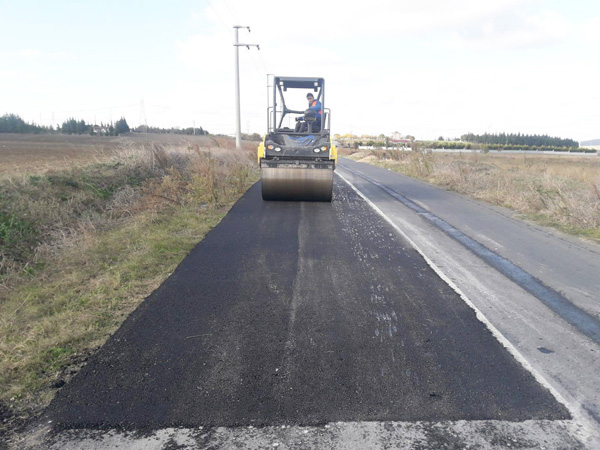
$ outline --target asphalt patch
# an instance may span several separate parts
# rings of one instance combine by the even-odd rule
[[[262,202],[259,183],[252,187],[156,291],[149,296],[77,375],[63,387],[47,411],[56,428],[119,428],[139,430],[172,427],[224,426],[311,425],[342,421],[411,421],[569,419],[569,413],[502,346],[459,296],[432,271],[420,255],[343,183],[335,181],[333,202]]]

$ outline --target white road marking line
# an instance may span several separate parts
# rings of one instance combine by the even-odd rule
[[[484,323],[493,335],[524,368],[533,375],[537,382],[550,391],[557,401],[565,406],[569,411],[575,421],[585,425],[585,427],[578,433],[585,443],[592,434],[588,429],[592,427],[587,418],[580,414],[577,407],[571,404],[548,382],[544,376],[535,370],[527,360],[516,348],[487,318],[450,278],[423,252],[416,243],[411,240],[409,236],[392,221],[386,214],[347,179],[337,171],[335,173],[371,207],[376,212],[398,232],[424,259],[440,278],[448,284],[461,298],[467,305],[475,311],[477,319]]]

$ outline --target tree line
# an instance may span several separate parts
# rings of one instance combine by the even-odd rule
[[[69,118],[55,128],[52,126],[41,126],[34,123],[25,122],[20,116],[13,114],[6,114],[0,117],[0,133],[35,134],[52,133],[73,134],[84,135],[82,134],[96,135],[115,136],[132,131],[140,132],[166,134],[207,135],[210,133],[201,127],[175,128],[164,128],[141,125],[133,129],[128,125],[126,119],[122,117],[114,123],[103,124],[105,123],[96,124],[86,123],[85,120],[77,120],[74,118]]]
[[[450,141],[419,141],[419,146],[423,148],[453,150],[479,150],[486,152],[491,150],[500,151],[506,150],[537,151],[569,152],[580,153],[597,153],[597,150],[581,147],[569,147],[547,146],[540,146],[540,147],[524,145],[498,144],[481,144],[468,142]]]
[[[85,120],[78,120],[71,118],[62,123],[59,131],[64,134],[81,134],[100,135],[117,136],[130,131],[130,127],[127,123],[125,118],[121,118],[114,123],[106,124],[102,123],[99,125],[86,124]]]
[[[544,147],[579,148],[579,143],[572,139],[566,139],[555,137],[551,137],[547,135],[533,135],[506,133],[502,133],[494,134],[486,133],[482,135],[477,135],[472,133],[468,133],[461,136],[461,141],[482,144],[488,144],[506,146],[525,146],[539,148]]]
[[[127,123],[125,118],[121,118],[115,123],[95,125],[86,123],[84,120],[77,120],[73,118],[69,118],[60,125],[57,125],[56,129],[52,126],[41,126],[34,123],[25,122],[20,116],[13,114],[5,114],[0,119],[0,133],[34,134],[51,133],[74,134],[88,134],[93,135],[98,134],[114,136],[131,131]]]
[[[144,125],[140,125],[131,131],[142,133],[169,134],[197,135],[207,135],[210,133],[201,127],[175,128],[164,128],[148,126]]]
[[[18,115],[12,114],[4,114],[0,119],[0,133],[23,133],[34,134],[49,133],[53,131],[53,127],[46,127],[37,125],[33,123],[28,123],[22,120]]]

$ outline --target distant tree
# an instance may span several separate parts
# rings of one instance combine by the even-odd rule
[[[51,127],[44,127],[33,124],[28,123],[23,120],[20,116],[13,114],[4,114],[0,119],[0,133],[32,133],[36,134],[43,133],[47,133],[51,131]]]
[[[194,134],[194,129],[196,135],[207,135],[210,133],[201,127],[194,127],[196,128],[189,127],[185,129],[175,128],[165,128],[155,127],[143,125],[139,125],[132,130],[135,132],[142,132],[162,134]]]
[[[531,147],[536,148],[549,147],[566,148],[570,147],[579,148],[579,143],[571,139],[566,139],[555,137],[551,137],[547,135],[538,135],[512,134],[503,133],[495,134],[485,133],[482,135],[476,135],[472,133],[468,133],[461,136],[462,141],[494,146],[505,146],[502,148],[510,148]]]
[[[262,137],[257,133],[249,134],[242,133],[241,136],[243,140],[255,141],[259,142],[262,141]]]
[[[443,136],[439,136],[437,140],[440,141],[444,141],[444,137]]]
[[[123,118],[120,119],[115,123],[114,130],[115,135],[119,135],[121,134],[130,132],[130,128],[127,123],[125,118],[121,117]]]
[[[73,118],[70,118],[63,122],[60,128],[61,133],[66,134],[76,134],[77,125],[77,121]]]
[[[84,134],[88,132],[88,128],[84,120],[80,120],[78,123],[77,121],[75,126],[76,134]]]

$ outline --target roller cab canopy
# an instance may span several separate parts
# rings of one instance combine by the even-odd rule
[[[321,103],[322,110],[321,124],[319,128],[313,127],[307,131],[312,134],[329,134],[329,111],[325,107],[325,80],[321,77],[299,77],[275,76],[273,79],[273,90],[271,100],[269,107],[268,128],[269,133],[287,133],[294,132],[294,124],[292,121],[292,116],[303,116],[307,112],[306,93],[312,93],[315,99]]]
[[[289,88],[308,89],[312,89],[316,92],[324,86],[324,78],[300,77],[274,77],[275,84],[282,87],[285,92]]]

